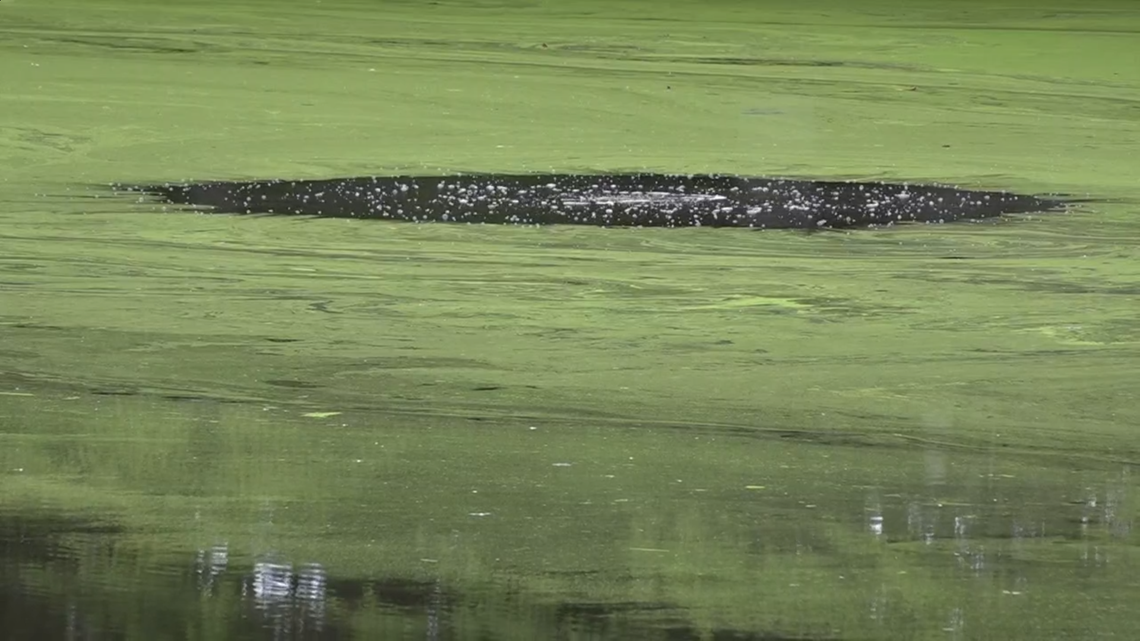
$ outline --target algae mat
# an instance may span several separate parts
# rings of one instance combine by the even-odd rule
[[[1140,15],[1126,3],[907,3],[822,4],[480,3],[195,3],[179,5],[0,1],[0,485],[0,637],[156,637],[165,629],[187,637],[672,638],[1096,638],[1135,630],[1137,403],[1138,198],[1133,150],[1140,147]],[[203,216],[99,197],[102,183],[455,172],[650,171],[949,182],[972,188],[1072,194],[1095,201],[1071,213],[965,226],[920,226],[866,234],[415,225],[382,222]]]

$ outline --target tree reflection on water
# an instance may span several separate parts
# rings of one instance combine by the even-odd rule
[[[606,638],[751,639],[844,637],[841,630],[788,619],[791,630],[710,628],[699,623],[700,612],[657,591],[664,598],[644,599],[645,591],[630,586],[628,594],[597,598],[579,582],[566,585],[561,595],[544,597],[526,587],[525,577],[458,584],[441,579],[336,577],[320,561],[291,559],[268,551],[251,557],[223,542],[199,550],[185,564],[158,562],[130,543],[130,532],[113,523],[40,511],[7,514],[0,522],[0,609],[4,639],[156,638],[163,635],[217,638],[327,639],[396,636],[429,639],[459,638],[504,632],[502,638]],[[955,590],[936,589],[949,579],[1012,598],[1062,588],[1046,581],[1060,563],[1086,576],[1107,575],[1114,563],[1129,564],[1125,549],[1133,532],[1128,502],[1129,473],[1127,469],[1106,487],[1086,487],[1082,498],[1046,505],[996,482],[985,492],[988,498],[968,504],[938,502],[938,481],[919,497],[868,489],[862,511],[863,531],[842,542],[802,522],[795,538],[795,557],[814,556],[827,561],[829,550],[844,546],[865,546],[863,554],[905,555],[899,573],[941,573],[942,582],[928,583],[941,621],[936,624],[952,638],[969,638],[979,627],[992,625],[986,614]],[[914,596],[883,583],[861,595],[858,617],[887,632],[914,614]],[[753,550],[771,565],[758,575],[755,598],[763,601],[766,589],[786,578],[776,564],[790,552],[760,523],[756,541],[770,541]],[[858,579],[861,567],[837,567],[842,576]],[[828,619],[809,607],[798,617]]]

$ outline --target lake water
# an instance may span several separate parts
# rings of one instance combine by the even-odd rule
[[[1140,439],[1140,64],[1140,7],[1124,2],[859,2],[674,3],[578,1],[156,3],[0,0],[0,639],[1131,639],[1140,627]],[[409,174],[632,170],[932,182],[1088,199],[1073,211],[983,223],[837,232],[483,226],[211,215],[169,210],[109,194],[110,182]]]

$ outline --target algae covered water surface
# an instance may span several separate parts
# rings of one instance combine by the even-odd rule
[[[0,562],[0,638],[981,639],[1128,638],[1140,624],[1137,510],[1140,230],[1134,149],[1140,148],[1140,13],[1128,3],[798,3],[486,2],[96,3],[0,1]],[[1032,194],[1064,194],[1089,201],[1072,210],[986,223],[838,232],[482,226],[204,215],[111,196],[107,183],[461,173],[639,171],[927,182]]]

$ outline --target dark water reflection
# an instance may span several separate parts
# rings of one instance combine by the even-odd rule
[[[249,565],[230,564],[228,547],[223,544],[201,551],[183,566],[143,567],[138,575],[126,575],[98,588],[87,575],[101,549],[114,548],[114,540],[89,538],[95,528],[83,523],[45,516],[38,519],[6,524],[0,600],[5,639],[199,638],[357,639],[351,620],[361,612],[385,621],[378,629],[388,638],[506,638],[502,633],[514,627],[532,631],[534,638],[644,638],[701,639],[701,633],[683,624],[683,614],[668,604],[638,603],[536,603],[510,590],[462,592],[439,583],[402,579],[354,580],[330,578],[319,562],[295,566],[285,561],[261,560]],[[45,541],[62,535],[87,540],[82,549],[51,548]],[[715,639],[766,639],[778,637],[719,629],[712,634]],[[627,618],[638,614],[651,616],[651,621],[637,622]]]
[[[0,513],[0,608],[4,639],[201,638],[330,639],[354,638],[715,639],[923,638],[934,633],[951,639],[1031,637],[1042,632],[1062,630],[1086,638],[1115,634],[1128,627],[1127,619],[1112,616],[1136,589],[1136,569],[1132,469],[1093,475],[1109,482],[1074,486],[1013,483],[1003,474],[966,482],[982,468],[933,449],[916,455],[925,459],[925,488],[867,486],[850,493],[866,497],[862,506],[841,496],[801,505],[811,516],[790,524],[780,509],[751,514],[734,569],[714,568],[689,580],[751,584],[758,615],[753,626],[731,627],[716,623],[717,603],[682,602],[661,589],[666,563],[655,567],[588,565],[584,570],[540,572],[536,577],[487,572],[458,577],[441,572],[417,576],[383,575],[382,569],[361,567],[357,575],[333,573],[319,560],[263,551],[250,555],[249,546],[224,541],[185,553],[139,546],[139,534],[109,519],[37,507]],[[1085,591],[1087,603],[1054,604],[1062,625],[1050,619],[1049,603],[1064,588]],[[791,605],[777,594],[803,590],[832,594],[832,598]],[[739,514],[723,532],[711,524],[701,529],[704,546],[741,525]],[[859,586],[857,598],[835,598],[844,582]],[[790,608],[770,616],[765,600]],[[549,581],[558,593],[536,589],[536,579]],[[698,518],[714,522],[717,510],[705,510]],[[971,502],[935,498],[971,494]],[[791,559],[799,568],[789,574],[783,566]],[[719,509],[748,510],[744,503]],[[508,553],[487,542],[491,553]]]

